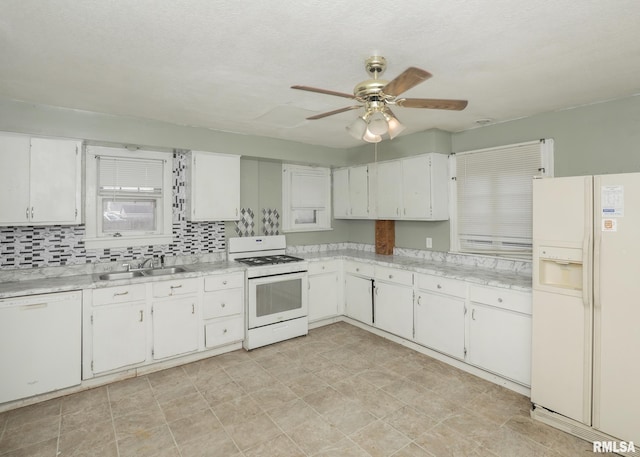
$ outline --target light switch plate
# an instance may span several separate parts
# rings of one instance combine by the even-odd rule
[[[431,237],[427,237],[426,240],[426,248],[431,249],[432,247],[432,239]]]

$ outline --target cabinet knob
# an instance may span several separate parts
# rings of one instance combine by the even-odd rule
[[[443,287],[439,284],[437,284],[437,288],[440,289]]]
[[[221,303],[221,307],[224,308],[226,307],[226,304],[225,303]]]
[[[322,266],[322,270],[325,270],[325,266]]]
[[[389,279],[392,279],[394,277],[392,276],[394,275],[390,274],[388,275]]]
[[[359,272],[361,270],[358,268],[356,268],[356,272]]]
[[[499,302],[497,303],[502,303],[503,301],[503,299],[499,297],[497,301]]]
[[[225,334],[229,331],[226,329],[227,328],[223,329],[223,334]]]
[[[224,285],[227,285],[227,280],[225,280],[221,283]]]

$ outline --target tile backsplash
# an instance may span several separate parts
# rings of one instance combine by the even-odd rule
[[[103,249],[88,249],[84,247],[85,226],[10,226],[0,227],[0,269],[10,269],[68,265],[137,259],[143,257],[164,255],[168,256],[206,254],[226,251],[225,227],[223,222],[190,222],[186,220],[185,208],[186,198],[186,158],[183,152],[175,152],[173,156],[173,240],[172,244]]]

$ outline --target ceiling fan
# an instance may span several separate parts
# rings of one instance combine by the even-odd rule
[[[352,94],[344,93],[307,86],[295,85],[290,88],[353,99],[362,104],[346,107],[308,117],[307,120],[315,120],[355,109],[364,108],[366,113],[357,119],[346,128],[355,138],[371,142],[378,142],[382,140],[382,135],[388,133],[391,140],[405,129],[392,112],[389,106],[397,106],[401,107],[454,110],[463,110],[467,105],[467,100],[410,98],[398,98],[401,94],[433,76],[429,72],[415,67],[410,67],[391,81],[378,79],[386,69],[386,58],[379,56],[372,56],[365,60],[365,69],[372,78],[361,82],[356,85]]]

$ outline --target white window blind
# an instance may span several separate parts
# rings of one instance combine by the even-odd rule
[[[532,249],[532,179],[536,176],[544,176],[552,171],[545,156],[547,148],[541,147],[542,141],[525,143],[456,154],[456,217],[458,250],[464,252],[495,254],[530,254]],[[553,140],[545,140],[550,142],[552,149]]]
[[[292,209],[316,209],[321,210],[325,209],[328,200],[327,177],[326,173],[322,172],[320,173],[295,173],[291,174],[291,180],[292,200],[291,205]]]
[[[162,194],[163,182],[163,172],[164,160],[131,159],[98,156],[98,184],[100,193],[127,193]]]

